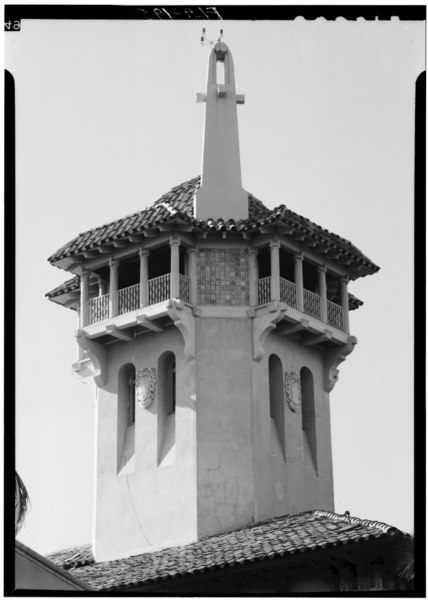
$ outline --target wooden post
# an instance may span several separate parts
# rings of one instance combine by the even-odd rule
[[[170,240],[171,253],[170,280],[170,298],[180,298],[179,279],[179,252],[180,240],[176,237],[171,237]]]
[[[88,303],[89,299],[89,273],[83,269],[80,279],[80,323],[81,329],[89,324],[88,320],[89,314],[89,307]]]
[[[280,274],[279,251],[279,244],[278,240],[272,240],[270,243],[271,274],[271,301],[280,301],[280,285],[279,280]]]
[[[251,306],[256,306],[259,304],[258,297],[258,262],[257,258],[258,254],[258,250],[255,248],[249,248],[248,253],[249,251],[249,301]]]
[[[142,307],[148,306],[149,302],[148,287],[148,268],[149,250],[142,248],[139,249],[140,265],[140,301],[139,305],[141,309]]]
[[[343,330],[348,334],[350,329],[349,324],[349,309],[348,286],[348,277],[340,277],[341,297],[341,304],[343,311]]]
[[[109,263],[110,269],[110,275],[109,298],[109,318],[117,317],[118,311],[118,271],[119,261],[111,259]]]
[[[320,303],[321,321],[328,323],[327,300],[327,296],[326,273],[326,269],[325,265],[318,265],[318,283],[320,298]]]
[[[296,289],[296,306],[299,311],[304,312],[303,286],[303,257],[302,253],[295,253],[294,256],[294,273]]]

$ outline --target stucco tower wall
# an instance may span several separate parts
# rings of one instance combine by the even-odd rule
[[[110,560],[174,545],[192,542],[197,538],[196,505],[196,433],[195,388],[195,360],[185,360],[182,336],[176,328],[172,327],[161,333],[136,336],[135,342],[120,342],[106,346],[108,382],[98,393],[98,416],[95,528],[94,548],[96,560]],[[158,434],[158,411],[159,393],[148,408],[142,408],[136,401],[135,426],[135,452],[133,462],[120,472],[118,444],[123,444],[120,431],[118,383],[119,370],[125,363],[134,363],[137,372],[144,368],[155,368],[158,373],[159,357],[166,351],[174,352],[176,359],[176,385],[175,444],[166,461],[159,463]]]
[[[238,528],[251,522],[254,515],[254,493],[251,396],[252,344],[250,319],[230,318],[197,318],[196,324],[197,372],[197,411],[198,417],[197,440],[198,538],[208,536]]]
[[[292,338],[278,335],[273,332],[268,335],[265,344],[265,354],[260,362],[253,361],[252,381],[254,421],[257,425],[254,429],[255,488],[256,492],[257,521],[285,514],[291,514],[317,508],[334,509],[329,398],[323,387],[323,362],[322,353],[318,350],[303,346]],[[286,372],[300,375],[302,367],[309,368],[313,376],[314,392],[317,468],[315,468],[308,451],[308,445],[304,438],[302,426],[302,407],[292,410],[284,395],[285,460],[270,413],[269,400],[269,358],[273,353],[281,360],[283,379]]]

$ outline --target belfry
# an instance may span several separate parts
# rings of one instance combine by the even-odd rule
[[[72,369],[83,378],[93,378],[97,387],[96,493],[92,547],[96,561],[108,561],[186,544],[282,516],[317,510],[334,511],[329,396],[338,379],[338,365],[351,353],[357,341],[350,332],[349,313],[363,303],[348,292],[348,281],[377,272],[379,268],[351,243],[281,205],[271,210],[242,187],[238,132],[237,107],[245,98],[237,93],[231,50],[219,40],[210,52],[206,93],[196,96],[206,106],[201,176],[176,186],[148,208],[78,235],[49,258],[50,263],[71,273],[74,277],[47,294],[49,299],[77,312],[79,320],[76,337],[80,354]]]

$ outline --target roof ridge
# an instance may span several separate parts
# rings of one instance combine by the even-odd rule
[[[326,516],[334,519],[353,523],[376,528],[379,529],[385,533],[390,533],[401,532],[398,528],[379,521],[366,519],[362,519],[354,517],[317,509],[312,512],[318,516]]]

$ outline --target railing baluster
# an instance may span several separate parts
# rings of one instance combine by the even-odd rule
[[[304,302],[304,312],[309,315],[315,317],[313,318],[321,319],[321,306],[320,301],[321,299],[319,295],[306,289],[303,290]]]
[[[258,304],[265,304],[269,302],[271,297],[270,290],[270,282],[271,278],[270,276],[261,278],[258,280]]]
[[[297,307],[296,290],[296,284],[285,279],[280,276],[280,300],[286,303],[290,306],[295,308]]]
[[[109,317],[109,293],[104,295],[93,298],[88,301],[89,311],[89,325],[108,319]]]
[[[148,281],[149,291],[149,305],[155,304],[166,300],[170,298],[170,273],[154,278],[153,278]]]
[[[327,311],[328,323],[333,326],[343,331],[344,329],[343,314],[343,310],[342,306],[328,300],[327,301]]]
[[[140,283],[132,286],[118,290],[118,310],[119,314],[122,314],[136,310],[139,308],[140,294]]]

